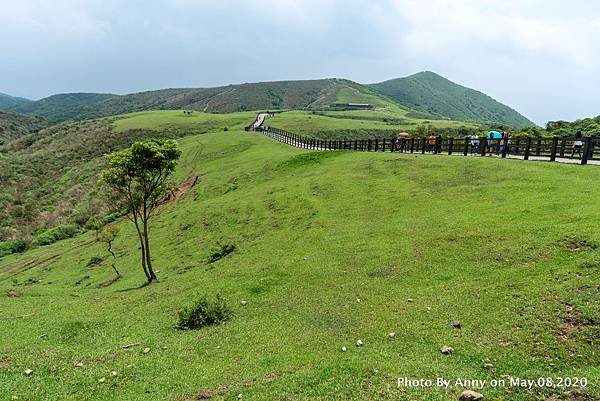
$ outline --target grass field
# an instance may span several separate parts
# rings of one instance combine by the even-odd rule
[[[256,117],[257,112],[246,112],[222,114],[214,114],[210,113],[194,112],[190,115],[186,115],[182,110],[161,110],[126,114],[116,119],[114,125],[114,129],[118,132],[134,129],[147,129],[163,131],[174,130],[200,130],[205,131],[221,129],[229,125],[233,128],[238,128],[246,126]]]
[[[489,379],[510,376],[532,379],[540,377],[586,377],[590,383],[579,399],[560,389],[483,388],[484,400],[595,400],[600,398],[599,307],[600,254],[598,224],[599,187],[600,168],[535,162],[405,154],[334,152],[312,153],[284,146],[260,135],[219,128],[216,132],[178,139],[184,153],[175,178],[179,183],[189,175],[199,175],[198,185],[180,199],[162,207],[150,230],[159,282],[144,288],[133,227],[125,221],[115,246],[124,278],[107,287],[98,286],[112,277],[107,251],[88,234],[0,260],[0,390],[1,399],[38,400],[193,400],[200,391],[210,391],[214,399],[273,400],[444,400],[456,398],[462,388],[405,389],[396,387],[396,377]],[[196,331],[175,330],[177,311],[202,295],[223,294],[236,314],[229,323]],[[157,124],[166,129],[177,116],[164,112],[151,121],[142,114],[117,121],[117,129]],[[236,251],[215,263],[207,262],[217,243],[235,243]],[[456,349],[452,355],[442,355],[439,350],[445,344]],[[86,266],[94,255],[104,259],[99,265]],[[453,318],[461,321],[460,331],[449,326]],[[24,369],[34,370],[30,378],[23,375]],[[365,343],[360,349],[354,345],[359,338]],[[285,113],[290,119],[303,113]],[[124,350],[122,344],[140,344]]]
[[[355,111],[332,111],[316,114],[305,111],[293,111],[277,114],[273,117],[266,120],[265,125],[287,130],[300,135],[322,139],[334,139],[349,138],[364,139],[370,137],[388,137],[392,134],[404,131],[415,133],[420,124],[434,129],[447,128],[477,128],[474,124],[447,120],[427,120],[415,119],[407,116],[407,111],[383,109],[370,111],[359,110]]]

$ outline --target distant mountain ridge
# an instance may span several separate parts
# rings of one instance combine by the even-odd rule
[[[17,97],[2,93],[0,93],[0,110],[6,110],[26,104],[31,102],[31,100],[20,97]]]
[[[420,116],[435,119],[449,119],[488,124],[500,124],[517,128],[536,125],[517,112],[482,93],[456,84],[434,73],[425,72],[406,77],[369,85],[363,85],[349,80],[336,78],[311,80],[248,83],[209,88],[180,88],[156,90],[125,95],[82,93],[61,94],[35,101],[30,101],[0,108],[17,113],[41,116],[53,122],[90,119],[152,109],[187,109],[217,113],[225,113],[251,110],[282,109],[309,110],[329,110],[346,103],[368,103],[377,108],[393,104]]]
[[[439,75],[429,71],[425,71],[403,78],[394,79],[367,86],[373,90],[391,98],[399,103],[416,110],[445,118],[491,124],[500,124],[518,128],[536,125],[513,109],[497,101],[483,93],[457,84]]]

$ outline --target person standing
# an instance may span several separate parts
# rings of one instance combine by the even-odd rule
[[[428,141],[428,150],[429,152],[433,152],[435,150],[437,141],[437,138],[433,132],[429,134]]]
[[[479,138],[477,134],[473,134],[470,139],[471,143],[471,154],[474,154],[479,153]]]
[[[581,150],[583,146],[583,136],[581,131],[579,129],[576,134],[573,143],[572,149],[572,153],[569,159],[573,159],[576,150],[578,153],[579,158],[582,158],[582,154]]]

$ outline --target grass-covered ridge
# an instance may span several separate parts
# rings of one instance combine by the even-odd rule
[[[500,103],[484,93],[456,84],[434,73],[426,71],[406,77],[369,85],[369,88],[393,99],[397,102],[413,109],[436,116],[463,121],[470,121],[482,124],[500,124],[515,128],[523,128],[529,126],[536,126],[531,121],[506,105]]]
[[[488,379],[508,374],[528,378],[543,376],[586,376],[589,380],[588,399],[599,398],[598,295],[600,249],[596,218],[600,190],[588,184],[600,178],[597,168],[508,160],[346,152],[311,153],[294,149],[255,134],[222,130],[178,140],[184,155],[175,177],[178,182],[193,174],[200,177],[197,185],[175,202],[165,205],[151,228],[159,283],[142,288],[133,228],[125,222],[115,245],[123,278],[110,286],[95,288],[113,276],[105,250],[90,233],[0,261],[0,294],[10,294],[0,297],[0,394],[40,400],[192,400],[200,391],[219,399],[280,400],[288,399],[367,400],[445,400],[457,396],[461,389],[397,390],[396,378],[462,377]],[[220,292],[234,311],[231,321],[194,332],[177,330],[177,312],[203,295],[211,299]],[[484,399],[544,400],[555,394],[567,399],[563,390],[483,389]],[[235,244],[235,251],[210,264],[216,246],[226,242]],[[442,344],[455,348],[453,355],[440,355]],[[453,318],[461,321],[460,331],[449,327]],[[98,264],[86,266],[93,257],[105,258]],[[359,349],[354,344],[359,338],[366,344]],[[26,369],[34,370],[30,378],[21,373]],[[125,350],[121,345],[141,343]]]

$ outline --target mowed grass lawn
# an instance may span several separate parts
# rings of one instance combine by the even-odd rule
[[[0,399],[29,400],[193,400],[203,390],[214,399],[273,400],[444,400],[456,398],[463,388],[406,389],[395,386],[397,377],[490,379],[510,376],[532,379],[540,377],[586,377],[589,383],[580,400],[600,398],[599,309],[600,249],[598,168],[524,161],[405,154],[336,152],[311,153],[282,145],[255,133],[220,131],[178,140],[184,152],[176,177],[179,182],[189,175],[200,175],[198,185],[177,201],[163,206],[151,226],[154,262],[160,282],[144,287],[134,230],[125,220],[115,246],[123,278],[108,287],[97,287],[113,276],[107,251],[89,234],[0,260]],[[230,322],[196,331],[176,330],[177,311],[203,295],[211,296],[222,294],[236,314]],[[483,388],[484,400],[524,400],[575,399],[562,389]],[[215,263],[207,263],[217,243],[233,242],[237,250]],[[442,345],[454,347],[453,355],[441,355]],[[86,266],[93,256],[104,258],[99,265]],[[453,318],[461,321],[460,331],[449,326]]]

